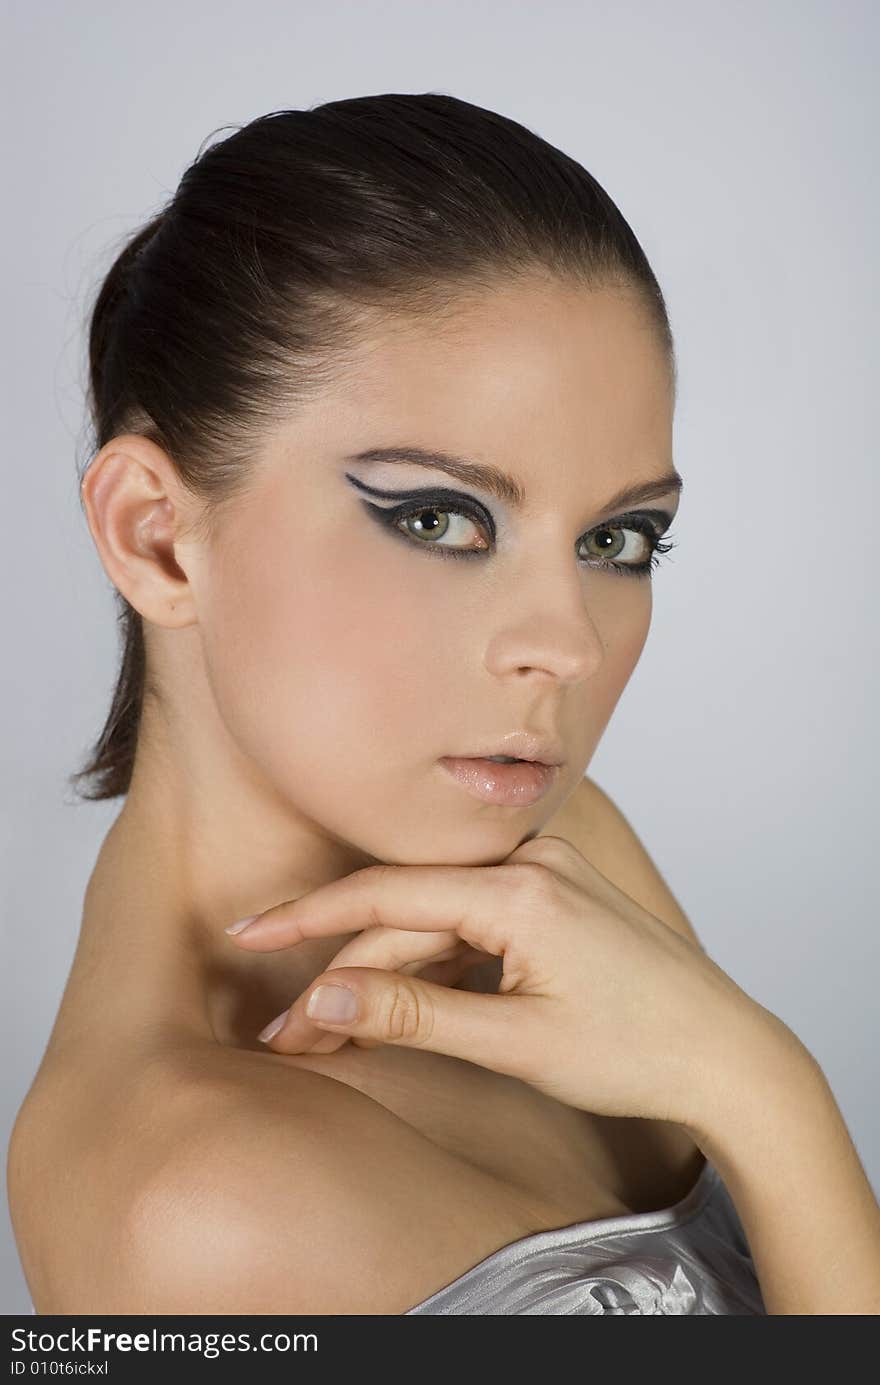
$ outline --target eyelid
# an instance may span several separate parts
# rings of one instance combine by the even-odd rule
[[[413,542],[397,527],[403,518],[429,509],[466,516],[472,522],[484,522],[494,544],[496,534],[492,516],[479,501],[463,493],[426,487],[415,491],[387,493],[365,486],[370,492],[386,499],[403,498],[395,505],[379,505],[367,500],[361,500],[363,508],[381,520],[384,527],[397,534],[398,538],[412,546]],[[582,533],[577,540],[576,549],[594,532],[604,529],[630,530],[650,539],[651,551],[647,560],[636,564],[598,560],[598,568],[620,575],[650,579],[661,558],[677,546],[674,540],[664,542],[664,536],[676,516],[660,508],[629,511],[599,522]],[[487,550],[450,547],[442,545],[425,545],[422,551],[446,559],[471,559],[482,556]]]
[[[625,527],[626,522],[643,518],[647,518],[657,523],[657,533],[661,534],[670,527],[676,515],[672,512],[656,508],[644,508],[613,516],[598,523],[585,532],[590,534],[593,530],[605,527]]]
[[[346,473],[347,478],[357,487],[379,498],[401,502],[432,503],[449,507],[462,506],[484,516],[494,541],[496,536],[494,522],[490,513],[477,498],[455,490],[434,486],[429,486],[399,491],[386,491],[370,486]],[[657,535],[661,536],[673,523],[675,515],[672,511],[648,507],[611,516],[590,527],[581,534],[579,540],[602,526],[624,527],[627,520],[646,517],[657,524]]]
[[[461,492],[440,487],[427,487],[399,492],[382,491],[355,480],[358,487],[382,499],[399,501],[397,506],[377,506],[364,501],[368,508],[385,513],[406,509],[410,506],[428,508],[435,507],[439,510],[463,514],[485,525],[494,544],[496,537],[496,530],[494,520],[490,512],[480,501]]]
[[[434,500],[448,504],[465,502],[477,508],[488,515],[489,513],[478,499],[458,491],[437,486],[429,486],[399,491],[387,491],[372,487],[346,474],[349,480],[360,489],[380,499],[393,500],[401,502],[413,501],[422,502]]]

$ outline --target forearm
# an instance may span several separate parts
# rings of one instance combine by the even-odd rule
[[[733,1069],[723,1067],[689,1132],[724,1180],[746,1232],[768,1315],[880,1315],[880,1209],[827,1080],[809,1051],[779,1021],[781,1035],[758,1033]]]

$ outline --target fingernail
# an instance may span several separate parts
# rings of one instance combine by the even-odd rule
[[[314,990],[306,1006],[306,1014],[311,1018],[336,1023],[346,1023],[355,1019],[357,1012],[357,998],[351,990],[338,984],[321,985]]]
[[[283,1012],[266,1026],[258,1035],[258,1040],[265,1042],[271,1039],[280,1029],[283,1025],[289,1011],[289,1008]]]
[[[242,931],[260,915],[254,915],[243,919],[223,929],[226,933],[231,935],[236,934]]]

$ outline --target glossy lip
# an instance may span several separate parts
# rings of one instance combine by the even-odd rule
[[[445,758],[466,759],[487,759],[492,756],[507,756],[526,761],[538,762],[550,766],[560,766],[564,761],[564,749],[561,743],[532,733],[518,731],[501,736],[489,749],[485,747]]]
[[[549,765],[539,761],[522,761],[510,764],[497,764],[483,757],[443,757],[438,762],[445,772],[469,793],[484,802],[503,806],[523,808],[537,802],[556,781],[560,770],[559,765]]]

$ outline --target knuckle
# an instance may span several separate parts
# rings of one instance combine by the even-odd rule
[[[512,873],[508,887],[518,903],[526,909],[545,907],[557,899],[559,891],[559,883],[552,869],[542,861],[530,860],[511,866]]]
[[[433,1016],[430,1003],[417,989],[403,981],[392,988],[387,1003],[386,1013],[383,1017],[382,1029],[391,1042],[397,1041],[412,1044],[429,1042],[433,1029]]]
[[[359,886],[365,889],[389,877],[396,867],[386,862],[376,862],[360,869],[350,878],[356,880]]]
[[[389,879],[394,867],[384,862],[379,862],[355,872],[349,879],[350,885],[357,893],[359,901],[362,894],[364,898],[366,927],[378,927],[382,925],[382,919],[380,903],[382,886]],[[358,901],[357,907],[361,907]]]
[[[528,845],[530,861],[540,865],[563,868],[569,865],[581,855],[567,838],[554,835],[535,838]]]

